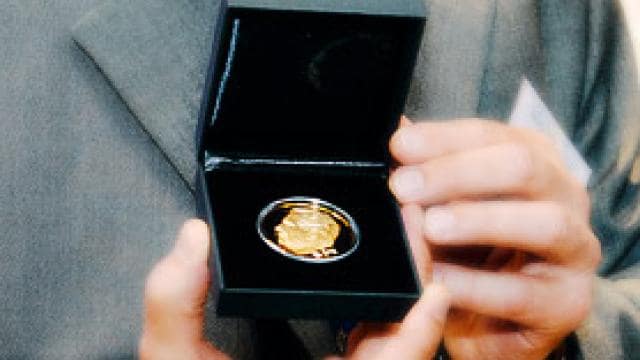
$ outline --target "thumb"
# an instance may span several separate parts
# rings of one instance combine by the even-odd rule
[[[146,282],[144,300],[145,311],[143,333],[140,343],[140,357],[144,359],[181,358],[185,359],[216,358],[223,355],[203,340],[204,311],[210,277],[207,264],[209,245],[208,227],[204,222],[197,220],[189,220],[183,225],[172,251],[156,265],[148,276]]]
[[[385,346],[377,358],[380,359],[422,359],[433,358],[441,341],[447,314],[450,304],[450,297],[444,287],[440,285],[431,283],[424,291],[420,299],[407,315],[403,321],[397,333]]]

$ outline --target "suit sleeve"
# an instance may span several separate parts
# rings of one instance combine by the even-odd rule
[[[640,357],[640,107],[639,82],[629,33],[624,23],[621,8],[615,6],[618,1],[601,1],[591,0],[589,44],[583,100],[579,112],[583,117],[584,128],[580,130],[583,151],[594,171],[589,187],[592,198],[592,226],[602,244],[603,259],[595,285],[594,303],[590,317],[576,333],[575,342],[577,358],[594,359],[631,359]]]

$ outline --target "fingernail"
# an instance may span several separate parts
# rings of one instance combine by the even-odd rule
[[[399,129],[396,136],[397,138],[397,143],[403,153],[411,153],[409,154],[419,153],[424,145],[424,139],[410,126],[408,127]]]
[[[424,192],[425,186],[424,178],[420,170],[415,167],[404,167],[397,170],[393,176],[392,181],[392,190],[400,200],[417,200],[421,198]]]
[[[455,217],[452,211],[445,207],[432,207],[427,210],[425,215],[424,230],[425,235],[434,240],[448,240],[453,238],[453,232],[455,229]]]

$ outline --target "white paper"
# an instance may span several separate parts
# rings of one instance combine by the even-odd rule
[[[541,132],[552,140],[561,152],[564,161],[570,171],[583,185],[587,186],[592,170],[579,152],[566,135],[556,119],[544,103],[536,91],[527,79],[523,79],[510,118],[509,123],[513,126],[535,130]]]

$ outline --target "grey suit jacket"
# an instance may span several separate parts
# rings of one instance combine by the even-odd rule
[[[590,318],[577,332],[580,351],[587,359],[632,358],[640,348],[640,177],[640,112],[631,47],[618,2],[606,0],[553,1],[549,0],[426,0],[428,11],[428,24],[406,111],[411,118],[423,120],[468,117],[507,119],[523,75],[531,80],[568,135],[594,170],[589,187],[593,201],[592,224],[603,245],[604,257],[596,287],[595,304]],[[193,134],[209,48],[210,36],[218,2],[203,0],[151,0],[143,1],[111,0],[83,18],[74,29],[74,39],[96,63],[138,120],[188,184],[192,184],[195,165]]]

